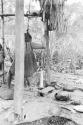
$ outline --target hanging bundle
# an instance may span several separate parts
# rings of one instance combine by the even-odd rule
[[[42,21],[45,22],[48,20],[48,29],[51,30],[56,30],[57,33],[62,33],[66,31],[66,25],[64,13],[63,9],[65,0],[39,0],[40,2],[41,9],[42,13]]]

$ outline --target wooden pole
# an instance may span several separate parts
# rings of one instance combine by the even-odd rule
[[[41,14],[39,13],[32,13],[28,14],[24,14],[25,17],[33,18],[37,17],[41,17]],[[15,14],[7,13],[9,14],[6,13],[4,14],[0,14],[0,17],[3,17],[1,16],[5,17],[9,17],[12,16],[10,17],[15,16]]]
[[[4,17],[2,15],[2,35],[3,47],[3,84],[4,82]],[[1,8],[2,14],[4,13],[3,10],[3,0],[1,0],[1,6],[2,10]]]
[[[15,114],[20,116],[21,118],[22,112],[22,106],[23,98],[24,82],[24,0],[16,0],[16,35],[15,50],[15,83],[14,94]]]
[[[48,19],[45,23],[45,33],[46,47],[46,51],[47,59],[46,66],[47,80],[47,84],[50,85],[50,55],[49,42],[49,36],[48,23]]]

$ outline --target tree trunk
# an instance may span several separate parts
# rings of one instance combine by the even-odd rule
[[[22,113],[22,107],[23,97],[24,81],[24,0],[16,0],[16,35],[15,50],[15,83],[14,94],[15,114],[19,115],[20,117]]]

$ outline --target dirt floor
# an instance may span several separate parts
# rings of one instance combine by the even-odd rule
[[[17,121],[15,121],[16,123],[14,123],[14,104],[13,98],[14,90],[13,84],[11,88],[12,89],[8,89],[7,85],[3,84],[1,88],[0,86],[0,125],[13,125],[13,122],[14,124],[23,125],[29,125],[27,124],[36,125],[46,125],[49,118],[49,117],[53,116],[57,116],[64,117],[71,120],[77,124],[79,125],[83,125],[83,80],[82,75],[78,73],[78,74],[75,75],[71,74],[64,74],[58,73],[56,74],[55,72],[51,71],[51,86],[49,86],[41,90],[38,89],[38,87],[29,87],[25,88],[24,92],[23,103],[23,120],[24,124]],[[62,125],[64,124],[60,123],[58,123]],[[55,124],[54,122],[53,124]]]

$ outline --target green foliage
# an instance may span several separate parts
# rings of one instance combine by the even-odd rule
[[[59,53],[58,55],[57,51],[55,51],[52,58],[52,64],[51,62],[52,66],[51,64],[52,69],[56,71],[57,72],[71,73],[75,73],[77,71],[75,70],[81,69],[79,70],[83,69],[83,56],[77,54],[73,55],[76,57],[72,58],[69,54],[68,57],[65,58],[63,53],[63,55]],[[56,61],[57,59],[57,63]]]

